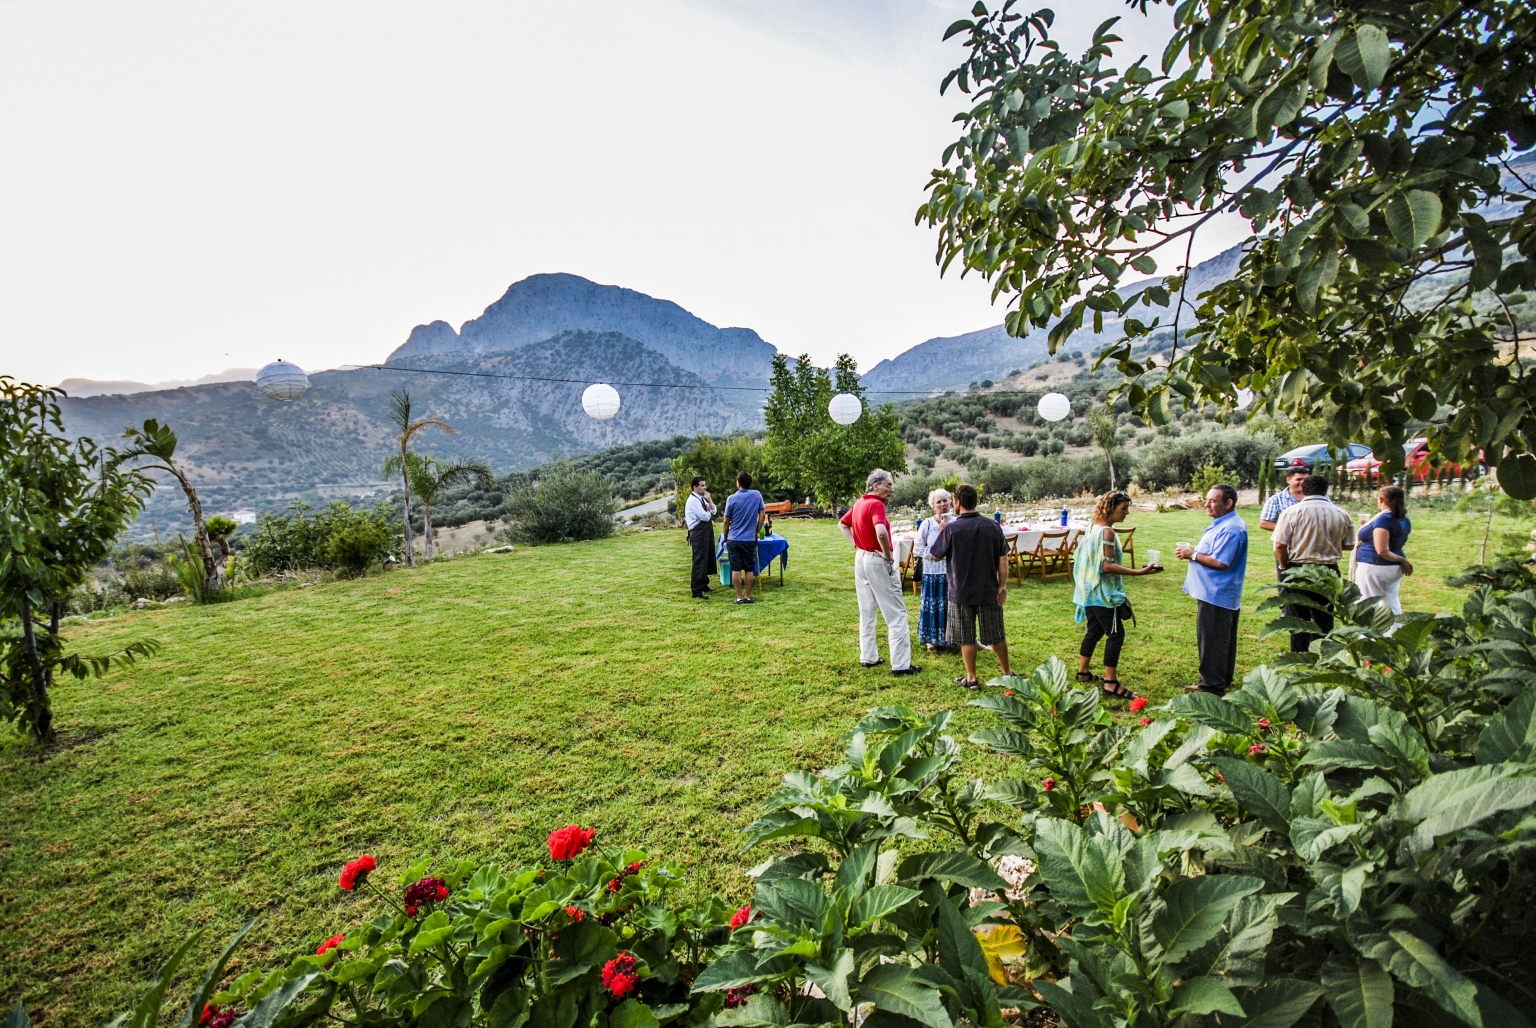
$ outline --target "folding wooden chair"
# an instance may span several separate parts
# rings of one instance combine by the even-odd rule
[[[1072,571],[1070,546],[1072,531],[1061,529],[1044,531],[1039,544],[1040,568],[1042,585],[1051,577],[1071,576]]]
[[[1136,567],[1135,558],[1134,535],[1137,528],[1133,527],[1124,529],[1116,527],[1114,531],[1123,553],[1130,558],[1129,566],[1134,569]]]

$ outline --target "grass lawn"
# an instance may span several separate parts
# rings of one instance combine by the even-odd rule
[[[36,1019],[55,1025],[96,1025],[130,1004],[179,940],[201,926],[210,933],[189,963],[198,974],[223,938],[250,916],[261,919],[237,961],[241,969],[278,963],[361,919],[365,902],[334,888],[341,862],[362,851],[377,855],[388,881],[416,854],[522,863],[540,856],[549,829],[575,821],[683,864],[694,887],[747,895],[743,871],[763,854],[739,855],[736,834],[785,770],[834,764],[840,735],[868,707],[902,701],[926,710],[957,707],[960,738],[986,720],[963,709],[959,656],[919,657],[926,670],[909,679],[859,667],[850,552],[832,522],[781,522],[793,548],[785,585],[754,607],[688,598],[686,538],[679,530],[455,560],[367,579],[282,591],[216,607],[155,609],[78,626],[70,636],[87,653],[149,636],[164,644],[158,656],[100,682],[65,682],[54,694],[62,747],[42,757],[8,735],[0,744],[1,1004],[24,1000]],[[1128,584],[1138,615],[1120,665],[1126,683],[1160,703],[1195,675],[1194,603],[1181,594],[1182,568]],[[1409,551],[1420,571],[1402,589],[1409,609],[1453,609],[1462,601],[1442,578],[1476,559],[1483,519],[1447,513],[1418,515]],[[1072,661],[1079,641],[1067,579],[1012,588],[1005,614],[1016,667],[1027,672],[1053,654]],[[1259,643],[1253,610],[1273,576],[1268,540],[1248,508],[1252,542],[1240,664],[1248,668],[1278,647]],[[1204,513],[1135,514],[1140,551],[1198,538]],[[996,776],[1004,765],[978,753],[969,764],[977,775]],[[984,652],[983,678],[997,668]]]

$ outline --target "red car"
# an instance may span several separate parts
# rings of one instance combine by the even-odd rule
[[[1407,441],[1404,446],[1405,456],[1404,465],[1416,481],[1421,482],[1435,470],[1428,465],[1429,448],[1427,438],[1421,437]],[[1352,474],[1365,474],[1373,483],[1378,475],[1378,470],[1383,462],[1372,454],[1346,463],[1346,470]],[[1449,465],[1452,475],[1460,476],[1461,472],[1460,465]]]

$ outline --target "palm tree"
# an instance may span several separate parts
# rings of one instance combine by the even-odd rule
[[[399,473],[404,491],[403,510],[406,566],[413,566],[411,511],[412,486],[410,470],[411,456],[410,443],[417,433],[429,427],[435,427],[449,434],[456,434],[456,429],[440,419],[431,417],[413,420],[411,399],[406,391],[400,390],[391,393],[389,419],[398,432],[396,439],[398,451],[385,460],[382,473],[387,478]]]
[[[409,475],[412,487],[422,506],[424,519],[424,557],[429,560],[433,558],[433,530],[431,516],[432,506],[447,488],[461,481],[475,479],[485,488],[494,487],[494,481],[489,466],[483,461],[477,460],[447,463],[429,455],[420,455],[412,453],[410,457]]]
[[[1116,490],[1116,473],[1113,461],[1113,451],[1116,441],[1118,427],[1115,417],[1107,408],[1095,407],[1088,413],[1094,442],[1104,451],[1108,468],[1110,492]]]
[[[132,442],[131,448],[118,456],[119,462],[147,460],[136,465],[136,469],[165,471],[175,478],[186,496],[193,521],[195,548],[201,567],[204,594],[217,595],[225,584],[222,563],[215,557],[214,549],[199,497],[183,468],[174,459],[179,440],[169,425],[162,425],[155,419],[147,419],[141,427],[129,426],[123,436]]]

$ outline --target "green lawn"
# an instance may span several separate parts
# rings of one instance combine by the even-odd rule
[[[215,607],[155,609],[76,627],[71,636],[87,652],[150,636],[165,648],[138,668],[98,682],[62,684],[54,697],[63,746],[42,758],[9,736],[0,744],[1,1004],[22,999],[42,1022],[93,1026],[128,1005],[179,939],[202,925],[211,933],[195,963],[247,917],[259,917],[240,966],[279,962],[359,918],[362,901],[335,890],[340,863],[361,851],[376,854],[391,880],[406,858],[426,854],[521,863],[539,855],[550,828],[574,821],[684,863],[696,888],[747,894],[743,872],[760,854],[739,855],[736,834],[785,770],[833,764],[840,735],[865,708],[904,700],[925,710],[964,705],[958,656],[927,659],[922,675],[900,679],[858,666],[851,554],[832,523],[782,522],[793,551],[785,586],[754,607],[689,599],[685,536],[676,531],[461,559],[358,581],[287,590]],[[1120,665],[1126,682],[1160,702],[1194,677],[1194,604],[1181,594],[1182,568],[1129,584],[1138,615]],[[1482,519],[1449,514],[1421,514],[1410,547],[1420,572],[1402,590],[1411,609],[1450,609],[1461,601],[1442,577],[1475,560]],[[1012,589],[1006,618],[1016,666],[1027,671],[1051,655],[1073,660],[1079,638],[1066,579]],[[1140,550],[1199,537],[1202,512],[1134,515]],[[1253,509],[1248,612],[1272,577],[1269,547]],[[1241,666],[1257,664],[1277,646],[1257,642],[1258,617],[1244,617]],[[962,712],[957,733],[963,737],[984,719]],[[996,774],[1001,765],[977,754],[976,774]]]

